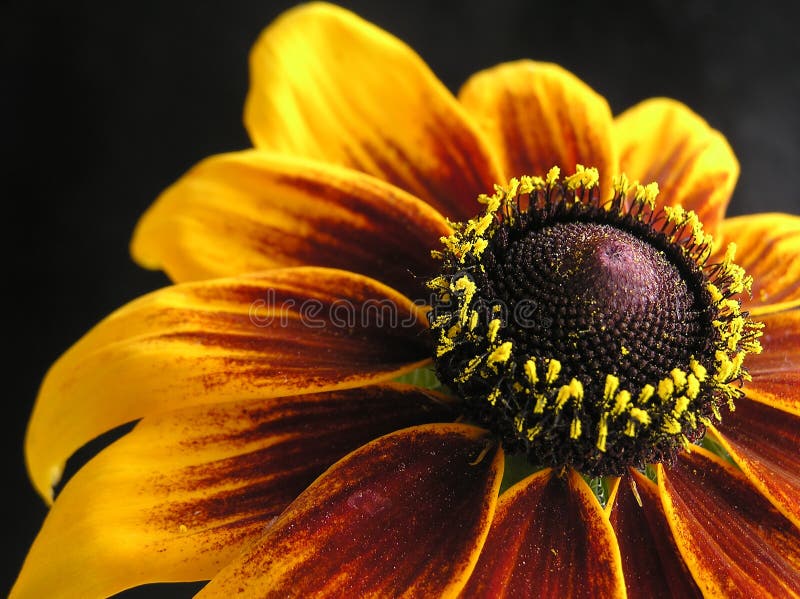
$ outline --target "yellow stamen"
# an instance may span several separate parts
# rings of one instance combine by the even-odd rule
[[[651,399],[655,392],[655,388],[649,384],[643,386],[640,392],[637,400],[640,405],[644,405]]]
[[[546,375],[545,380],[547,384],[551,384],[555,382],[559,375],[561,370],[561,364],[558,360],[554,359],[550,359],[548,362],[548,367]]]
[[[507,341],[498,346],[489,356],[487,360],[487,366],[494,368],[499,364],[505,363],[511,355],[512,349],[512,341]]]
[[[673,380],[670,378],[666,378],[659,381],[657,394],[662,401],[666,401],[670,399],[673,395],[675,386]]]
[[[547,399],[545,395],[541,394],[535,394],[536,400],[537,400],[533,410],[534,414],[542,414],[547,404]]]
[[[501,325],[501,319],[494,319],[489,323],[487,336],[490,343],[494,343]]]
[[[577,164],[575,173],[564,178],[567,188],[571,190],[575,190],[580,187],[590,189],[598,184],[599,180],[599,171],[595,168],[585,168],[583,165]]]
[[[650,415],[646,411],[635,407],[630,409],[629,415],[631,419],[635,420],[639,423],[643,425],[649,425],[651,421]]]
[[[527,378],[530,383],[531,387],[535,386],[539,381],[536,366],[534,360],[528,359],[524,365],[525,374]]]
[[[581,423],[580,418],[574,417],[571,423],[570,432],[570,438],[574,440],[579,438],[581,434]]]
[[[557,166],[553,166],[548,172],[546,176],[546,184],[549,186],[554,186],[558,182],[560,175],[560,168]]]
[[[529,441],[533,441],[536,436],[541,433],[542,429],[541,425],[537,425],[528,429],[526,432],[526,436]]]
[[[687,377],[685,372],[678,368],[674,368],[670,373],[675,386],[675,389],[679,392],[683,390],[687,383]]]
[[[605,382],[604,393],[603,397],[606,404],[610,405],[619,385],[620,381],[618,377],[614,375],[608,374],[606,377]]]
[[[615,401],[615,405],[611,413],[612,416],[616,416],[622,414],[626,409],[630,403],[631,398],[631,394],[626,390],[621,390],[616,396]]]
[[[596,445],[597,449],[602,452],[605,452],[606,448],[606,443],[607,439],[608,429],[605,415],[603,415],[600,420],[598,428],[598,437]]]

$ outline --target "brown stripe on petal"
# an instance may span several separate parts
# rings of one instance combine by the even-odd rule
[[[32,548],[15,590],[20,596],[47,597],[57,594],[53,585],[65,585],[74,596],[108,596],[129,587],[157,581],[184,581],[208,579],[238,554],[311,483],[337,460],[377,437],[408,426],[451,419],[453,415],[446,397],[410,386],[393,384],[343,391],[195,407],[143,419],[131,432],[91,460],[63,489]]]
[[[464,598],[585,597],[625,597],[625,589],[619,550],[613,530],[594,495],[578,473],[571,471],[560,478],[551,469],[536,473],[514,486],[501,496],[493,523],[476,568],[462,594]]]
[[[245,121],[256,148],[338,164],[378,177],[424,200],[448,217],[459,218],[474,216],[474,199],[481,193],[491,192],[494,183],[504,180],[492,152],[456,100],[413,50],[392,36],[343,9],[322,3],[313,3],[288,11],[263,33],[251,53],[251,84],[245,108]]]
[[[748,398],[800,416],[800,308],[766,315],[760,315],[756,318],[764,323],[763,336],[759,339],[764,350],[759,354],[750,354],[744,364],[752,376],[752,381],[747,382],[744,389]]]
[[[757,402],[739,400],[736,404],[736,410],[724,418],[723,422],[710,430],[750,480],[773,504],[800,529],[800,417],[778,410]]]
[[[298,498],[244,555],[223,570],[198,596],[203,597],[227,596],[242,592],[250,596],[448,596],[459,591],[473,566],[491,522],[502,472],[502,450],[479,429],[462,425],[420,425],[381,438],[339,461]]]
[[[702,448],[693,446],[691,454],[681,454],[675,466],[666,471],[659,465],[659,490],[666,515],[679,550],[704,595],[718,597],[800,597],[800,532],[757,491],[738,470]]]
[[[709,127],[703,119],[679,102],[664,98],[655,98],[643,102],[627,110],[615,119],[615,135],[620,151],[620,169],[631,179],[644,183],[657,182],[659,186],[657,209],[665,205],[680,205],[697,213],[707,232],[716,236],[738,176],[739,165],[728,143],[719,132]]]
[[[394,378],[427,362],[430,352],[424,312],[402,295],[376,281],[344,271],[307,267],[274,270],[258,275],[175,286],[152,293],[118,310],[90,331],[53,366],[44,381],[29,427],[26,450],[30,472],[37,488],[46,498],[64,460],[84,443],[107,430],[146,415],[194,405],[253,398],[274,397],[354,387]]]
[[[661,153],[659,162],[651,166],[644,181],[648,183],[654,181],[659,183],[658,207],[665,205],[691,206],[697,215],[701,223],[717,227],[724,215],[726,204],[712,201],[719,188],[725,189],[729,176],[727,171],[703,173],[706,177],[698,177],[694,170],[695,165],[703,161],[705,153],[710,150],[714,142],[714,138],[701,134],[682,131],[678,134],[686,136],[673,139],[673,145],[668,147]],[[675,134],[675,130],[670,130],[673,125],[672,119],[684,120],[687,116],[679,117],[674,115],[666,118],[667,123],[663,124],[662,135]],[[620,158],[623,162],[637,152],[637,148],[626,147],[625,154]],[[687,122],[683,127],[690,126]]]
[[[618,480],[615,496],[609,503],[610,510],[609,517],[619,544],[628,599],[677,598],[703,597],[683,561],[675,543],[664,514],[656,485],[637,471],[631,470],[629,476]]]
[[[418,165],[412,156],[408,156],[405,149],[389,138],[382,138],[378,144],[365,144],[365,148],[375,165],[388,181],[407,181],[405,187],[419,197],[424,198],[437,211],[452,221],[466,221],[476,216],[481,211],[481,205],[478,201],[479,194],[492,193],[494,187],[483,179],[485,165],[480,165],[460,155],[459,149],[470,145],[472,132],[466,133],[455,128],[449,137],[439,138],[431,150],[436,157],[438,168],[437,176],[432,178],[429,172]],[[447,120],[434,116],[437,122],[426,127],[429,136],[435,138],[438,131],[450,129]],[[441,185],[441,179],[448,181],[447,188]],[[428,249],[438,248],[438,243]]]
[[[429,205],[394,186],[366,174],[320,162],[257,151],[246,151],[217,156],[203,161],[161,195],[139,223],[132,244],[133,255],[146,266],[163,268],[174,280],[188,281],[289,266],[312,265],[349,270],[375,278],[414,298],[423,298],[424,282],[435,267],[429,252],[450,229],[444,218]]]
[[[238,452],[227,458],[193,465],[168,475],[160,474],[152,485],[170,493],[183,492],[191,495],[186,502],[171,501],[153,508],[148,521],[159,528],[168,528],[171,522],[193,523],[191,528],[222,535],[227,527],[238,532],[242,526],[249,535],[275,517],[320,474],[335,461],[364,444],[384,434],[417,424],[451,420],[454,415],[448,398],[434,392],[404,385],[388,384],[333,392],[234,404],[224,404],[218,408],[192,408],[200,422],[193,422],[191,417],[179,416],[175,419],[193,430],[190,437],[180,440],[180,446],[192,451],[217,445],[229,447]],[[154,429],[163,424],[149,424]]]
[[[478,73],[468,80],[458,95],[460,100],[500,153],[507,176],[533,175],[544,176],[552,166],[559,166],[565,174],[573,173],[577,164],[598,167],[601,177],[601,194],[609,194],[611,177],[617,170],[616,148],[612,142],[613,124],[610,108],[604,99],[573,75],[556,65],[523,60],[504,64]]]
[[[736,263],[743,267],[748,275],[753,276],[752,296],[744,295],[742,304],[751,311],[773,311],[783,306],[800,305],[800,220],[800,216],[795,215],[770,213],[741,216],[724,220],[721,229],[721,242],[716,256],[709,258],[712,263],[722,258],[729,242],[737,243]]]

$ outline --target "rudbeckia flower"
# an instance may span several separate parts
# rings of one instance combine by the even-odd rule
[[[592,596],[800,596],[800,218],[776,213],[723,218],[739,169],[725,138],[676,101],[654,98],[613,117],[605,100],[559,66],[523,60],[476,73],[454,98],[407,45],[340,8],[316,3],[290,10],[264,32],[251,54],[252,83],[244,114],[254,149],[208,158],[167,189],[141,220],[131,246],[141,265],[165,270],[176,284],[142,297],[108,316],[59,359],[44,380],[28,429],[26,452],[32,482],[49,503],[68,457],[89,440],[124,423],[139,422],[80,469],[59,493],[12,590],[12,597],[102,597],[145,583],[211,580],[199,596]]]

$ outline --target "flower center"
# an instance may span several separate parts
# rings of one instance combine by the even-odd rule
[[[442,261],[441,275],[429,282],[436,295],[430,319],[436,346],[435,364],[439,379],[463,399],[465,416],[493,430],[509,453],[524,452],[532,464],[543,466],[571,466],[589,475],[619,475],[629,467],[643,468],[654,462],[671,463],[680,449],[702,438],[711,418],[720,419],[723,405],[731,408],[747,375],[742,363],[747,352],[759,352],[760,325],[749,320],[734,296],[749,289],[750,279],[732,262],[734,246],[720,263],[708,264],[712,243],[693,213],[674,207],[655,212],[656,186],[629,185],[625,177],[616,178],[613,197],[604,203],[599,196],[597,170],[579,167],[574,175],[561,179],[556,168],[545,178],[523,177],[478,200],[488,205],[485,213],[466,223],[457,223],[437,255]]]
[[[658,380],[669,373],[668,364],[684,364],[700,349],[709,332],[703,321],[700,303],[678,270],[662,253],[633,235],[612,225],[589,222],[567,222],[529,229],[505,248],[492,248],[494,268],[485,271],[485,283],[494,282],[495,296],[511,309],[512,317],[505,325],[515,346],[529,355],[550,356],[561,362],[562,374],[588,381],[596,372],[616,372],[622,385],[639,387],[654,379]],[[521,315],[521,306],[525,306],[527,314]]]

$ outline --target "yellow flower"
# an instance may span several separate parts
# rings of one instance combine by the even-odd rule
[[[141,265],[165,270],[177,285],[146,295],[110,315],[59,359],[44,381],[29,425],[26,452],[32,483],[49,502],[67,457],[99,434],[140,418],[135,428],[87,463],[59,493],[12,591],[12,597],[102,597],[149,582],[211,580],[202,596],[332,593],[425,596],[609,596],[800,596],[800,218],[775,213],[724,219],[739,167],[725,139],[685,106],[668,99],[649,100],[613,118],[605,100],[559,66],[520,60],[477,73],[454,98],[407,45],[340,8],[314,3],[287,12],[265,31],[254,48],[245,118],[255,149],[208,158],[166,191],[141,220],[131,246]],[[447,387],[437,390],[395,381],[432,364]],[[500,493],[507,452],[528,464],[520,482]],[[427,286],[435,294],[432,312],[420,301]]]

